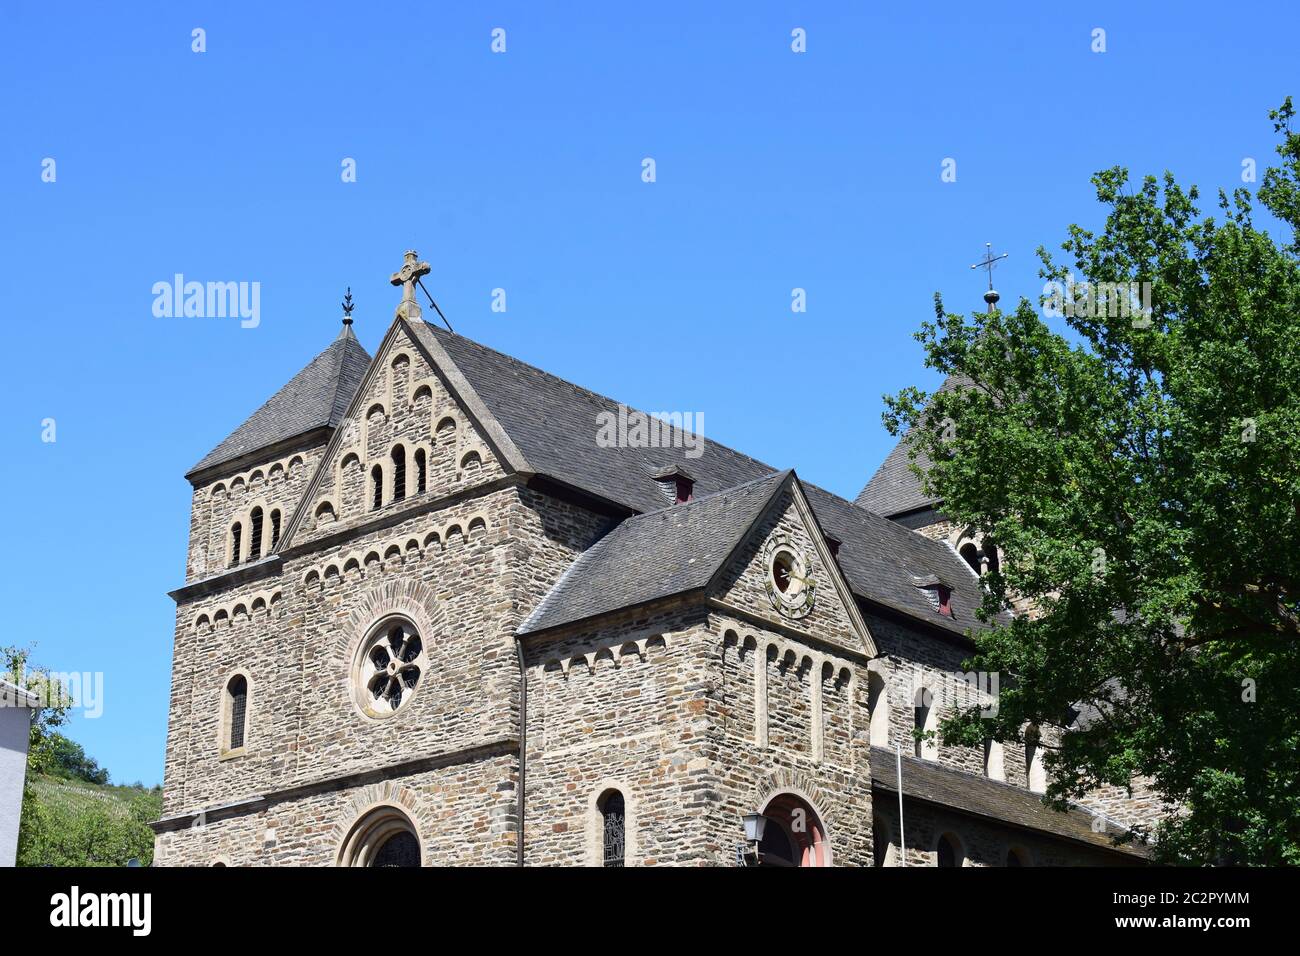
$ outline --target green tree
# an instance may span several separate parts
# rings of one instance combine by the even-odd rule
[[[917,333],[931,365],[958,385],[930,396],[912,387],[886,399],[885,424],[933,463],[920,477],[951,518],[986,535],[1006,556],[989,580],[972,669],[1007,674],[994,720],[969,712],[944,722],[945,738],[975,744],[986,738],[1022,739],[1027,726],[1057,727],[1061,737],[1044,758],[1053,779],[1047,797],[1058,806],[1101,784],[1127,785],[1136,774],[1147,778],[1175,812],[1154,833],[1158,859],[1186,863],[1297,864],[1300,858],[1300,502],[1300,144],[1290,98],[1270,116],[1279,135],[1279,164],[1267,171],[1255,198],[1244,188],[1217,197],[1218,216],[1202,215],[1196,188],[1183,190],[1169,173],[1131,185],[1127,169],[1110,168],[1092,179],[1107,216],[1099,233],[1072,225],[1062,249],[1088,294],[1068,286],[1072,273],[1040,247],[1043,278],[1060,284],[1045,304],[1068,307],[1062,330],[1054,332],[1032,303],[968,317],[947,313],[936,296],[936,318]],[[1007,619],[1013,598],[1026,600],[1038,614]],[[1128,314],[1130,288],[1151,307]],[[1271,214],[1268,225],[1255,223],[1255,199]]]
[[[45,706],[33,713],[17,853],[17,865],[121,866],[134,857],[147,866],[153,857],[153,833],[147,824],[161,815],[161,788],[130,794],[125,806],[118,797],[92,787],[84,790],[83,800],[42,801],[35,786],[37,778],[69,779],[102,785],[108,782],[108,772],[86,755],[83,748],[55,729],[65,725],[73,702],[66,691],[46,669],[31,666],[31,648],[0,647],[0,677],[34,691]]]

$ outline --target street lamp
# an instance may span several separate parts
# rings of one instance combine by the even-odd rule
[[[761,862],[761,854],[759,848],[769,819],[761,813],[754,812],[743,815],[743,822],[746,844],[737,845],[737,860],[739,866],[758,866]]]

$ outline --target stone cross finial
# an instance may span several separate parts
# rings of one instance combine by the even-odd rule
[[[397,308],[396,313],[412,320],[421,318],[421,311],[415,296],[415,286],[419,278],[432,272],[429,264],[418,260],[418,253],[413,250],[407,250],[404,255],[404,263],[400,270],[392,274],[390,281],[393,286],[401,285],[403,289],[403,297]]]

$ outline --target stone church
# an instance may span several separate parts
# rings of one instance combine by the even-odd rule
[[[350,313],[331,344],[187,473],[193,492],[185,583],[178,588],[162,819],[155,824],[158,865],[1017,866],[1142,863],[1142,853],[1113,840],[1157,811],[1142,790],[1104,793],[1064,813],[1043,807],[1042,743],[961,747],[928,735],[949,708],[993,703],[997,688],[961,672],[981,595],[980,575],[998,556],[945,519],[940,502],[923,497],[900,442],[853,503],[719,444],[663,426],[656,441],[598,441],[599,422],[637,417],[622,405],[423,320],[414,285],[429,267],[407,252],[397,313],[374,357],[353,336]]]

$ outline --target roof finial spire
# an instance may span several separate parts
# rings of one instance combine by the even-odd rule
[[[354,306],[349,285],[342,303],[343,313],[342,322],[344,326],[349,326],[353,323],[352,314]]]
[[[415,296],[415,286],[421,277],[430,273],[432,269],[427,262],[419,261],[418,254],[415,250],[407,250],[404,255],[404,262],[400,270],[391,275],[390,281],[393,286],[401,285],[403,289],[403,297],[396,310],[396,315],[411,320],[421,320],[421,311]]]
[[[992,313],[1001,296],[993,287],[992,278],[992,271],[997,261],[1007,258],[1009,254],[1005,253],[994,257],[991,250],[991,243],[986,243],[986,255],[983,260],[971,265],[971,269],[985,268],[988,274],[988,291],[983,295],[987,305],[987,312]]]

